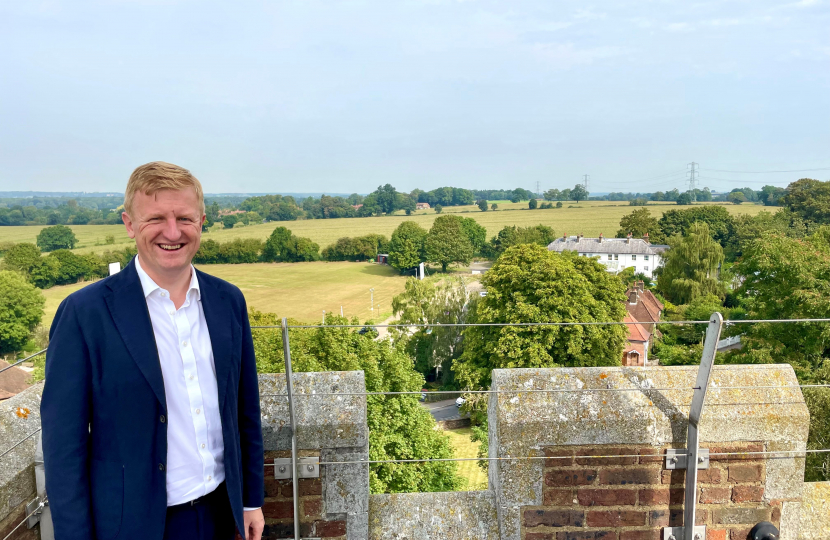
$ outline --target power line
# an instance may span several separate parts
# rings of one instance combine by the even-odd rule
[[[702,169],[705,170],[720,172],[734,173],[747,174],[755,174],[778,173],[807,172],[816,171],[830,170],[830,167],[826,167],[824,168],[805,169],[797,170],[781,170],[759,171],[740,171],[730,170],[708,169]]]

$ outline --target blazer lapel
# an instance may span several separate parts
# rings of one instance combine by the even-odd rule
[[[219,411],[223,410],[227,391],[227,387],[233,365],[233,354],[234,334],[233,330],[234,322],[228,315],[229,306],[225,301],[224,293],[213,287],[207,279],[202,279],[202,273],[197,271],[200,289],[202,306],[210,338],[213,353],[217,382]]]
[[[158,351],[143,290],[133,260],[123,270],[108,280],[109,294],[106,295],[106,302],[116,327],[131,356],[148,382],[159,401],[166,410],[166,398]]]

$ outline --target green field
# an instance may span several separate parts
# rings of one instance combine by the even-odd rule
[[[557,235],[563,234],[593,236],[603,233],[606,237],[614,235],[623,216],[636,209],[625,202],[592,201],[578,204],[566,203],[561,209],[527,210],[527,203],[499,203],[499,210],[482,212],[476,206],[446,207],[444,213],[459,213],[465,217],[472,217],[487,229],[488,239],[506,225],[529,226],[540,224],[551,226]],[[253,238],[266,239],[276,226],[285,226],[299,236],[309,237],[323,248],[344,236],[358,236],[374,233],[389,236],[401,222],[409,220],[418,222],[422,227],[429,228],[437,215],[433,210],[424,210],[409,216],[401,215],[361,218],[349,218],[266,223],[224,230],[219,225],[203,235],[203,239],[211,239],[222,242],[238,238]],[[123,225],[83,225],[71,227],[78,238],[77,253],[97,252],[134,245],[126,233]],[[0,242],[35,242],[36,236],[43,226],[24,226],[20,227],[0,227]],[[777,209],[755,205],[739,205],[725,204],[729,213],[756,215],[762,211]],[[654,203],[646,207],[655,217],[660,217],[665,210],[689,208],[670,203],[664,204]],[[105,245],[106,235],[115,235],[115,245]]]
[[[488,483],[487,472],[478,465],[479,461],[462,461],[458,463],[458,473],[466,482],[461,491],[486,490]],[[480,443],[471,441],[470,436],[473,431],[469,428],[459,428],[461,429],[447,430],[443,432],[449,436],[451,444],[454,450],[454,457],[459,458],[476,458]]]
[[[199,269],[233,283],[241,289],[249,306],[264,312],[272,312],[281,317],[287,317],[306,322],[319,322],[322,317],[322,311],[339,313],[342,305],[344,315],[350,318],[356,316],[362,321],[373,319],[378,322],[392,315],[391,302],[393,297],[403,291],[406,278],[389,266],[366,263],[336,262],[313,262],[309,263],[267,263],[232,265],[202,265]],[[82,283],[55,287],[42,291],[46,299],[44,326],[50,325],[59,304],[66,296],[88,284]],[[370,311],[370,288],[374,288],[374,310]]]

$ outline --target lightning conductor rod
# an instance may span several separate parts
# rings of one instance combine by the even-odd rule
[[[696,491],[698,474],[699,440],[699,433],[698,428],[705,400],[707,388],[710,384],[717,345],[723,324],[723,316],[716,311],[710,318],[706,333],[701,361],[697,375],[688,422],[687,439],[686,447],[688,455],[685,476],[686,481],[683,529],[683,540],[702,540],[695,538]]]
[[[287,322],[287,318],[282,318],[282,338],[283,342],[287,393],[291,431],[291,455],[292,477],[293,505],[294,527],[294,536],[295,540],[300,540],[299,491],[297,453],[297,426],[293,395],[293,373],[290,354],[289,334]]]

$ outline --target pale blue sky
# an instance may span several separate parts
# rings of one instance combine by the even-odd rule
[[[151,160],[167,160],[190,168],[211,192],[367,192],[388,181],[401,190],[449,185],[472,188],[570,188],[586,173],[591,174],[591,191],[649,191],[683,188],[687,162],[700,162],[704,184],[714,189],[768,183],[783,185],[802,176],[830,179],[830,169],[808,173],[736,174],[711,169],[750,171],[830,168],[830,4],[829,0],[704,2],[432,1],[205,1],[125,0],[110,2],[0,0],[0,189],[121,191],[133,167]]]

